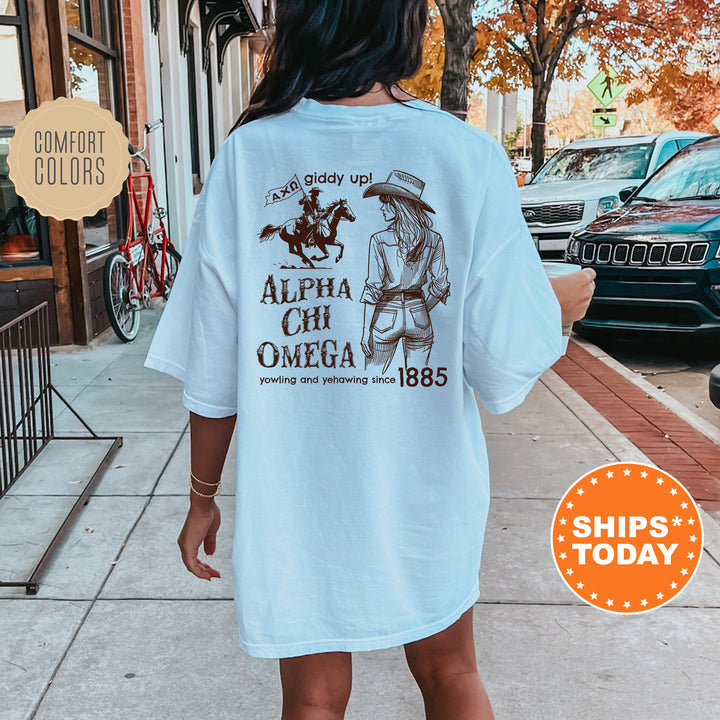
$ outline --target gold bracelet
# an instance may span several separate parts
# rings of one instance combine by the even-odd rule
[[[196,494],[202,497],[214,497],[221,494],[221,490],[222,484],[218,482],[218,486],[216,492],[212,494],[207,494],[199,493],[192,485],[192,479],[190,485],[190,490]]]
[[[221,480],[216,481],[218,482],[213,483],[209,483],[199,480],[193,473],[191,469],[190,473],[191,479],[192,479],[201,484],[211,486],[216,486],[220,485],[221,481]]]

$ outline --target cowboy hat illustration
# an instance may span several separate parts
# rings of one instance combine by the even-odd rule
[[[372,184],[363,192],[363,198],[367,197],[383,195],[393,195],[407,198],[416,202],[426,211],[432,213],[436,212],[420,197],[425,186],[425,183],[416,177],[406,172],[395,170],[390,173],[386,182]]]

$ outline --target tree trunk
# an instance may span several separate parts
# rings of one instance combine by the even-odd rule
[[[441,109],[452,112],[463,120],[467,118],[467,101],[470,63],[476,44],[475,33],[472,21],[473,0],[435,0],[443,20],[445,48],[445,61],[442,80],[441,99]]]
[[[532,172],[536,173],[545,162],[547,102],[551,86],[551,81],[546,81],[542,75],[533,75],[533,123],[531,131],[532,159]]]

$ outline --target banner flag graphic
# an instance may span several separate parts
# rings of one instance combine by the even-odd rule
[[[268,193],[267,192],[265,206],[281,201],[293,195],[302,190],[302,186],[296,174],[283,186],[271,189]]]

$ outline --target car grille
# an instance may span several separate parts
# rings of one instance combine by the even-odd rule
[[[582,219],[584,211],[584,202],[575,202],[573,203],[557,203],[531,206],[527,205],[522,208],[526,222],[533,224],[554,225],[558,224],[575,223]]]
[[[584,242],[581,247],[580,258],[583,263],[641,266],[649,266],[698,265],[704,263],[710,246],[708,242],[648,243],[606,243]]]

